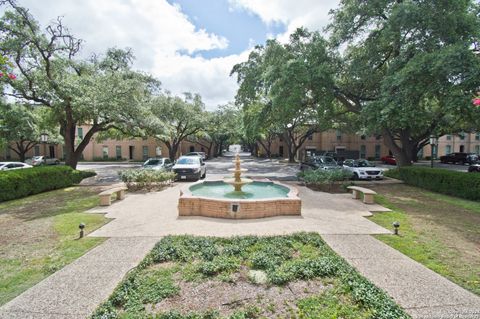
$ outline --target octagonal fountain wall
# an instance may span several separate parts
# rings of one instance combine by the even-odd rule
[[[267,180],[260,180],[242,179],[240,174],[248,170],[240,168],[240,160],[238,154],[235,161],[234,176],[235,177],[223,180],[198,182],[184,187],[181,191],[178,206],[179,216],[199,216],[219,218],[238,219],[251,219],[277,216],[296,215],[301,215],[301,202],[296,188],[280,183]]]

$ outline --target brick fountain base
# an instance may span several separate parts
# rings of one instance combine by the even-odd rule
[[[215,198],[196,196],[192,195],[190,188],[194,185],[201,183],[207,185],[210,183],[219,183],[224,181],[203,181],[184,187],[180,192],[178,207],[179,216],[200,216],[217,218],[236,219],[252,219],[278,216],[297,215],[301,215],[301,201],[298,195],[298,191],[296,188],[276,182],[268,181],[261,181],[265,183],[272,183],[286,187],[290,190],[286,198],[249,199],[239,199]]]

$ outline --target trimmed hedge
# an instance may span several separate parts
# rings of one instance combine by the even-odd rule
[[[74,170],[67,166],[41,166],[32,168],[6,171],[0,172],[0,202],[16,199],[43,192],[68,187],[79,183],[85,178],[96,175],[96,173],[89,171],[82,171]]]
[[[411,166],[387,171],[385,175],[390,177],[399,179],[404,181],[406,184],[430,190],[436,192],[461,198],[472,200],[480,200],[480,174],[460,172],[443,169],[430,168],[424,167],[415,167]]]

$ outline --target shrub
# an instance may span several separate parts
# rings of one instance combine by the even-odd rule
[[[320,169],[315,170],[308,170],[303,173],[303,177],[304,181],[308,184],[328,184],[339,181],[344,181],[349,179],[352,177],[352,173],[348,171],[342,169],[326,170]]]
[[[79,183],[83,179],[95,175],[94,172],[74,170],[67,166],[43,166],[31,168],[7,171],[0,172],[0,202],[20,198],[39,193],[52,190],[68,187]]]
[[[129,169],[131,170],[126,170],[119,173],[121,180],[126,183],[129,190],[144,189],[151,190],[157,188],[161,188],[169,184],[173,181],[175,177],[175,173],[161,170],[134,169],[133,169]]]
[[[388,176],[399,176],[395,177],[403,180],[406,184],[419,187],[443,194],[449,195],[472,200],[480,200],[480,174],[459,172],[448,170],[423,167],[412,167],[403,167],[391,173],[389,171]]]

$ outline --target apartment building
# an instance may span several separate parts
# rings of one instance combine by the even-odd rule
[[[384,156],[389,155],[390,151],[384,144],[381,136],[369,136],[354,134],[347,134],[337,130],[331,130],[324,132],[316,133],[306,140],[304,144],[297,152],[297,159],[303,160],[307,155],[326,151],[333,151],[339,154],[339,157],[350,158],[361,158],[377,160]],[[93,138],[83,152],[82,159],[87,161],[104,160],[121,160],[142,161],[150,157],[169,157],[169,151],[165,145],[153,138],[111,139],[100,141]],[[434,156],[438,157],[453,152],[471,152],[480,153],[480,133],[461,133],[459,134],[446,135],[439,138],[438,145],[434,150]],[[64,159],[63,145],[46,143],[37,145],[27,153],[27,157],[42,155]],[[287,144],[280,137],[272,142],[271,149],[272,155],[276,157],[288,157]],[[195,151],[207,151],[201,144],[184,141],[180,146],[176,156]],[[0,160],[18,160],[17,154],[7,148],[0,155]],[[77,139],[81,140],[90,127],[86,126],[79,126],[76,133]],[[419,158],[430,156],[431,152],[429,144],[419,154]],[[258,155],[265,155],[263,148],[259,146]]]

